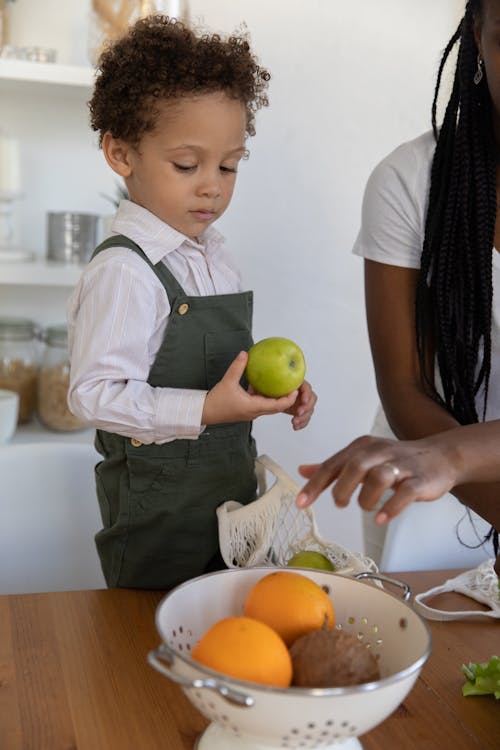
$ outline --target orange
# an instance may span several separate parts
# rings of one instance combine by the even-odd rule
[[[326,592],[317,584],[305,575],[292,572],[278,571],[269,574],[260,579],[248,593],[244,606],[244,614],[267,624],[277,632],[289,647],[299,637],[324,626],[333,627],[335,619],[334,607]]]
[[[267,625],[259,621],[246,617],[241,616],[222,619],[207,630],[192,651],[192,658],[211,669],[242,680],[278,687],[289,687],[292,677],[292,664],[289,652],[285,644],[278,634]]]

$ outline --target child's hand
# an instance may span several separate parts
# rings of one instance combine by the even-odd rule
[[[307,426],[312,416],[317,399],[316,395],[312,389],[311,385],[305,380],[299,389],[298,396],[291,408],[286,410],[286,413],[293,415],[292,424],[294,430],[300,430]]]
[[[241,386],[240,381],[244,373],[248,358],[247,352],[242,351],[231,364],[223,377],[207,394],[202,414],[202,424],[208,425],[227,422],[250,421],[260,416],[285,412],[292,408],[299,394],[297,390],[281,398],[268,398],[252,392],[248,392]]]

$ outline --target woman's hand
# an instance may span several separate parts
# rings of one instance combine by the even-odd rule
[[[286,413],[292,415],[292,426],[294,430],[300,430],[307,426],[312,416],[317,400],[317,396],[312,389],[311,385],[305,380],[298,390],[298,396],[291,408],[287,409]]]
[[[414,441],[396,441],[366,436],[359,438],[321,464],[299,466],[299,473],[309,480],[296,499],[297,506],[303,508],[313,503],[320,493],[333,483],[332,495],[338,508],[347,506],[356,488],[361,487],[358,499],[360,506],[366,510],[373,510],[386,490],[393,489],[393,494],[378,511],[374,521],[379,524],[385,524],[413,502],[435,500],[456,485],[460,476],[458,455],[445,438],[445,434]]]
[[[269,398],[244,389],[240,383],[245,370],[248,359],[247,352],[241,351],[231,364],[223,377],[207,394],[202,414],[202,424],[206,425],[229,422],[246,421],[251,421],[259,416],[287,412],[294,406],[300,392],[297,390],[281,398]]]

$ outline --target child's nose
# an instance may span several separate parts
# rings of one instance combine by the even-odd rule
[[[217,173],[213,172],[207,173],[203,175],[199,185],[199,190],[200,194],[213,198],[219,196],[221,192],[221,176],[218,170]]]

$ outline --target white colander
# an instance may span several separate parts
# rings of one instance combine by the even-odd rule
[[[211,625],[222,618],[242,614],[246,594],[255,583],[270,572],[268,566],[217,571],[186,582],[167,594],[157,608],[156,625],[163,645],[148,654],[148,662],[161,673],[181,685],[191,702],[211,723],[197,741],[196,750],[276,750],[280,748],[314,748],[352,750],[363,747],[356,738],[380,723],[395,710],[412,688],[430,652],[430,634],[427,624],[402,600],[380,588],[356,579],[334,573],[305,569],[301,572],[326,589],[335,607],[336,626],[356,635],[377,656],[381,680],[345,688],[309,689],[292,687],[287,689],[267,687],[231,678],[204,667],[190,658],[191,649]]]

